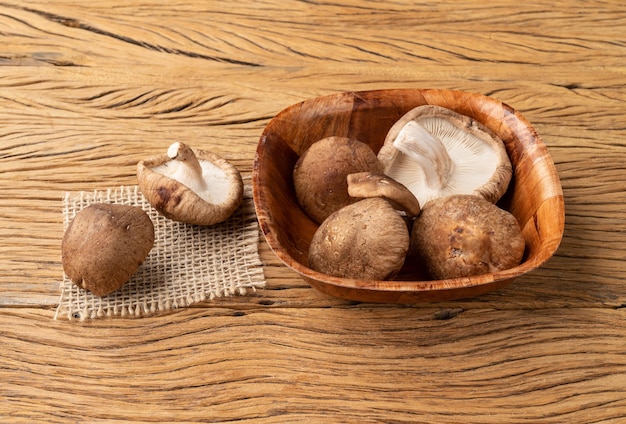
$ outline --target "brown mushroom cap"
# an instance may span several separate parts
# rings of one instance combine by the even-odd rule
[[[139,207],[115,204],[93,204],[78,212],[66,230],[62,242],[62,263],[65,274],[78,286],[102,297],[116,290],[129,280],[146,258],[154,243],[155,234],[152,222],[146,213]]]
[[[309,253],[309,266],[316,271],[337,277],[373,280],[383,280],[391,278],[399,272],[404,263],[410,242],[408,229],[403,219],[387,201],[381,198],[376,197],[362,200],[344,207],[330,215],[319,227],[311,241]]]
[[[414,223],[411,236],[411,249],[418,254],[424,262],[432,278],[437,279],[457,278],[496,272],[508,269],[518,265],[522,259],[525,247],[525,243],[519,224],[513,215],[479,196],[469,195],[454,195],[431,201],[425,205]]]
[[[385,173],[411,190],[423,206],[430,200],[455,194],[474,194],[494,203],[505,193],[512,176],[512,166],[502,140],[484,125],[469,117],[443,107],[432,105],[424,105],[411,110],[395,123],[389,131],[383,145],[378,154],[378,158],[384,165]]]
[[[366,144],[354,139],[333,136],[322,139],[312,144],[297,161],[293,172],[294,186],[297,199],[304,211],[317,223],[321,223],[332,213],[347,205],[354,203],[358,200],[350,197],[347,191],[347,175],[358,172],[367,171],[382,173],[383,169],[372,149]]]
[[[198,225],[213,225],[224,221],[229,218],[240,205],[243,198],[243,182],[239,171],[225,159],[214,153],[202,150],[194,150],[182,143],[173,143],[168,150],[168,154],[164,154],[141,161],[137,164],[137,177],[139,188],[148,201],[159,213],[173,220]]]
[[[408,217],[412,218],[416,216],[420,213],[420,204],[413,194],[403,185],[383,174],[376,174],[369,172],[362,172],[347,175],[348,192],[351,197],[360,198],[366,198],[379,197],[384,199],[390,203],[396,210],[403,211]]]

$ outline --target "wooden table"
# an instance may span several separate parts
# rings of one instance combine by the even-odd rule
[[[473,0],[430,2],[374,1],[233,1],[7,0],[0,2],[0,236],[0,422],[96,422],[121,420],[139,422],[369,422],[556,423],[625,422],[626,418],[626,143],[626,6],[620,1],[488,2]],[[331,298],[315,291],[279,262],[262,239],[259,247],[268,287],[246,296],[222,298],[151,317],[76,321],[54,320],[61,278],[62,199],[65,193],[134,184],[136,161],[162,151],[177,139],[223,155],[249,177],[259,136],[271,117],[288,105],[323,94],[379,88],[449,88],[486,94],[514,106],[534,125],[550,150],[562,181],[566,207],[566,229],[559,251],[546,265],[496,292],[472,299],[406,306],[362,304]]]

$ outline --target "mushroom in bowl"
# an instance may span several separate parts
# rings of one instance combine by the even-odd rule
[[[339,209],[357,201],[348,194],[347,176],[352,173],[372,171],[382,173],[383,168],[376,155],[369,146],[357,140],[344,137],[327,137],[315,142],[303,153],[294,166],[293,175],[295,192],[299,203],[308,215],[315,221],[320,224],[331,214]]]
[[[260,137],[253,169],[253,191],[256,213],[267,243],[279,258],[312,286],[329,295],[358,301],[410,303],[472,297],[500,288],[514,279],[538,268],[552,256],[560,244],[564,228],[564,206],[562,190],[556,169],[546,146],[530,123],[515,109],[493,98],[466,92],[432,89],[396,89],[340,93],[308,100],[284,109],[269,122]],[[507,269],[468,277],[431,280],[419,265],[407,260],[401,270],[390,280],[379,280],[337,277],[313,270],[309,265],[310,244],[319,225],[304,212],[296,198],[293,180],[293,169],[300,156],[315,142],[323,138],[333,136],[354,138],[366,144],[375,152],[379,153],[391,128],[409,111],[423,105],[440,106],[478,122],[502,141],[512,168],[512,175],[506,191],[497,202],[498,206],[512,214],[519,224],[525,243],[525,251],[520,264]]]
[[[433,105],[423,105],[412,109],[398,120],[390,129],[378,154],[378,158],[384,166],[386,174],[408,187],[417,198],[421,205],[425,205],[428,201],[455,194],[474,194],[494,203],[505,193],[512,175],[512,167],[502,140],[486,127],[476,120],[444,107]]]
[[[525,248],[525,242],[518,223],[514,216],[480,196],[464,194],[458,194],[437,198],[427,203],[419,216],[414,222],[411,232],[412,251],[421,259],[429,274],[434,279],[444,279],[471,276],[502,271],[517,266],[521,261]]]
[[[401,270],[410,247],[410,236],[408,226],[399,212],[412,219],[420,213],[420,207],[416,198],[406,187],[384,175],[367,172],[361,172],[347,175],[347,191],[356,201],[337,210],[325,219],[314,234],[309,251],[309,266],[316,271],[339,277],[366,279],[389,279]]]

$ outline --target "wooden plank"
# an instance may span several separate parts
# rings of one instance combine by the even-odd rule
[[[364,0],[229,2],[182,0],[174,4],[150,1],[5,0],[0,2],[0,327],[0,422],[134,421],[359,422],[561,423],[566,422],[620,422],[626,415],[625,225],[626,91],[626,5],[614,1],[494,2],[473,1],[401,2]],[[259,246],[268,287],[246,296],[221,298],[150,318],[77,321],[53,320],[61,276],[62,199],[65,193],[134,184],[136,161],[163,151],[175,138],[225,155],[249,179],[260,134],[273,116],[287,106],[312,97],[344,91],[405,87],[458,89],[491,95],[520,111],[534,126],[552,153],[563,187],[566,210],[565,234],[558,252],[547,264],[498,291],[477,298],[412,306],[372,305],[333,299],[314,290],[278,260],[263,240]]]
[[[303,420],[342,422],[455,422],[480,423],[523,422],[610,422],[626,415],[626,364],[623,335],[626,330],[624,310],[558,309],[517,311],[440,309],[436,308],[345,308],[322,309],[298,308],[261,308],[245,311],[226,308],[192,309],[150,319],[99,321],[70,326],[50,319],[51,312],[25,308],[0,311],[3,328],[0,338],[4,353],[0,359],[0,375],[3,385],[0,415],[12,421],[27,419],[41,421],[95,421],[99,419],[134,421],[210,421],[291,422]]]

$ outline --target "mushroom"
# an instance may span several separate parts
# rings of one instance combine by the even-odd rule
[[[231,216],[240,205],[243,198],[243,181],[237,169],[225,159],[214,153],[202,150],[193,150],[184,143],[176,142],[169,146],[167,153],[137,163],[137,177],[139,188],[148,201],[159,213],[173,220],[196,225],[213,225],[224,221]]]
[[[388,201],[396,210],[403,211],[407,216],[412,218],[420,214],[420,204],[414,195],[404,186],[398,182],[383,174],[377,174],[369,172],[361,172],[347,175],[348,192],[351,197],[358,198],[363,198],[380,197]]]
[[[525,243],[519,224],[513,215],[481,197],[473,195],[453,195],[433,200],[426,204],[414,222],[411,237],[411,251],[416,252],[423,261],[432,278],[437,279],[457,278],[496,272],[517,266],[521,261],[524,253]]]
[[[334,212],[319,226],[312,239],[309,250],[309,265],[313,270],[337,277],[373,280],[387,280],[398,274],[404,263],[410,244],[409,231],[405,222],[394,206],[402,208],[409,215],[419,213],[419,204],[409,190],[386,177],[365,173],[352,174],[347,177],[349,192],[363,198]]]
[[[294,185],[297,201],[303,209],[316,223],[320,224],[332,213],[345,206],[358,201],[348,195],[346,176],[352,173],[367,171],[382,173],[383,168],[373,150],[366,144],[355,139],[344,137],[331,136],[314,142],[302,155],[295,164],[293,172]]]
[[[65,273],[74,284],[100,297],[104,296],[116,290],[125,284],[144,261],[153,246],[155,237],[153,224],[148,215],[140,207],[117,204],[93,204],[83,209],[73,218],[64,235],[61,246],[62,256],[62,265]]]
[[[430,200],[454,194],[474,194],[494,203],[505,193],[512,176],[512,167],[502,140],[481,123],[469,117],[439,106],[425,105],[412,109],[392,126],[377,157],[383,164],[385,173],[411,190],[423,206]]]

